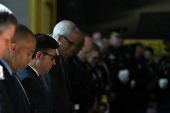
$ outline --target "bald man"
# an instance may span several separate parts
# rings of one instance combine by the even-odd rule
[[[77,56],[78,56],[81,61],[81,62],[85,62],[87,60],[88,54],[92,51],[93,45],[93,41],[91,37],[92,36],[87,35],[86,37],[85,35],[85,41],[84,45],[82,49],[78,54]]]
[[[84,45],[84,41],[88,39],[85,38],[84,40],[84,36],[82,32],[81,31],[78,39],[76,43],[72,48],[73,56],[69,57],[67,61],[69,65],[68,66],[68,72],[70,76],[70,80],[72,92],[71,99],[74,104],[75,104],[75,108],[79,107],[78,108],[80,109],[76,109],[78,113],[87,113],[88,108],[89,109],[92,109],[95,104],[95,97],[92,96],[88,91],[82,78],[81,62],[80,60],[77,56],[77,55],[82,49]],[[98,108],[93,108],[96,109]],[[97,107],[96,105],[95,107]]]
[[[82,54],[80,55],[88,54],[88,50],[90,52],[92,48],[92,40],[90,36],[85,36],[85,39],[84,36],[81,32],[77,41],[77,45],[73,46],[74,47],[72,51],[73,51],[74,55],[72,56],[67,60],[69,65],[68,71],[70,76],[70,80],[72,91],[71,99],[75,105],[76,108],[79,107],[77,110],[78,113],[87,113],[88,110],[92,110],[92,108],[94,112],[97,108],[97,101],[93,95],[88,91],[84,81],[83,79],[84,79],[82,71],[81,61],[79,57],[76,55]],[[87,59],[85,58],[87,55],[85,57],[83,56],[84,61]],[[76,46],[79,46],[79,49],[76,48]],[[80,46],[81,44],[81,48]],[[84,50],[85,48],[85,52]]]
[[[18,113],[30,113],[34,111],[31,108],[31,104],[28,97],[26,92],[24,88],[18,78],[14,73],[18,72],[21,69],[27,66],[27,65],[30,61],[35,50],[35,47],[36,43],[35,38],[33,34],[28,28],[23,25],[20,25],[20,24],[16,26],[16,28],[12,42],[10,48],[9,47],[1,60],[0,58],[0,65],[4,66],[3,67],[4,74],[5,80],[2,81],[2,82],[6,89],[11,101],[15,108],[15,112]]]

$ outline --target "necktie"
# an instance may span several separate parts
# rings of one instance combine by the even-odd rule
[[[47,90],[43,81],[40,75],[39,74],[40,80],[41,80],[43,85],[45,89],[47,94],[48,94]]]
[[[61,56],[57,56],[59,57],[60,64],[62,68],[63,67],[62,60],[61,61]]]
[[[14,73],[15,77],[17,80],[23,91],[25,95],[29,105],[30,105],[30,101],[29,100],[26,92],[24,88],[17,75],[15,74],[17,73]]]

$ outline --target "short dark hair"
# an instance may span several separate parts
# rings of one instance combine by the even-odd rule
[[[17,20],[13,14],[9,14],[8,12],[0,12],[0,34],[2,34],[9,26],[9,24],[13,24],[15,27],[17,24]]]
[[[58,43],[55,39],[48,35],[41,33],[37,33],[36,35],[35,33],[36,43],[36,49],[32,57],[33,58],[35,58],[36,53],[39,51],[47,52],[48,53],[50,49],[56,49],[60,47]]]
[[[14,37],[12,39],[12,43],[15,43],[20,40],[20,41],[23,40],[27,39],[28,38],[28,34],[30,34],[34,36],[34,35],[30,29],[23,25],[22,24],[18,24],[17,26],[16,24],[16,28],[14,33]]]

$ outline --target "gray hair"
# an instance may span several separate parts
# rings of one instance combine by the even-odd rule
[[[79,30],[76,25],[72,22],[68,20],[63,20],[61,21],[57,24],[56,25],[53,30],[53,34],[52,34],[54,39],[57,39],[58,35],[59,34],[60,34],[68,38],[70,37],[70,34],[72,31],[78,34],[79,32]]]
[[[104,42],[100,39],[96,39],[98,40],[94,40],[94,42],[100,49],[101,50],[108,47],[108,44]]]
[[[17,24],[17,20],[14,15],[13,15],[11,10],[10,10],[5,6],[1,4],[0,5],[0,34],[2,34],[5,30],[9,28],[9,24],[13,24],[15,27]]]
[[[9,12],[7,13],[12,14],[12,11],[8,8],[2,4],[0,4],[0,12]]]

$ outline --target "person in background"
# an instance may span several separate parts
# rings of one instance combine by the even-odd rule
[[[38,113],[50,113],[50,109],[48,97],[48,93],[44,84],[41,78],[40,74],[43,74],[48,73],[52,66],[55,65],[55,60],[56,50],[59,46],[59,45],[56,41],[56,40],[46,34],[38,33],[39,34],[35,34],[36,42],[36,49],[32,57],[32,59],[26,68],[21,69],[18,73],[17,71],[17,75],[21,81],[27,92],[29,97],[30,97],[30,102],[32,103],[33,107],[37,112]]]
[[[170,41],[169,39],[165,39],[164,41],[165,49],[168,54],[169,55],[164,56],[158,61],[158,65],[156,73],[155,81],[156,89],[156,95],[157,109],[157,113],[169,113],[170,111],[170,83],[169,84],[170,78]]]
[[[102,37],[102,41],[106,43],[107,44],[109,44],[109,39],[106,37]]]
[[[79,106],[79,110],[78,108],[77,111],[79,113],[87,113],[88,110],[92,109],[92,111],[95,111],[97,106],[95,106],[96,102],[95,101],[95,97],[92,96],[87,89],[82,76],[83,75],[82,70],[81,62],[79,58],[78,59],[77,54],[81,51],[84,46],[84,36],[81,31],[78,39],[76,43],[73,47],[73,55],[70,57],[69,57],[67,61],[69,65],[68,71],[70,76],[70,80],[72,91],[71,99],[75,106]],[[93,107],[94,106],[96,107]]]
[[[105,61],[108,67],[111,77],[112,82],[112,86],[110,96],[110,112],[119,113],[126,113],[131,112],[132,107],[131,100],[132,94],[130,84],[132,79],[131,78],[130,70],[131,66],[130,65],[131,59],[130,55],[129,50],[130,49],[125,46],[123,46],[123,35],[117,32],[113,31],[110,35],[110,44],[108,48],[108,53],[107,53]]]
[[[133,75],[132,79],[131,86],[133,93],[133,99],[133,112],[131,113],[145,113],[147,112],[148,104],[150,97],[151,90],[153,90],[153,78],[152,80],[154,73],[154,68],[151,67],[154,66],[150,61],[150,60],[144,58],[143,53],[144,53],[144,49],[142,44],[140,43],[136,43],[132,45],[133,47],[133,59],[131,63],[131,75]]]
[[[82,49],[78,54],[77,56],[78,56],[80,63],[79,61],[79,65],[81,65],[81,69],[78,69],[82,71],[80,71],[81,79],[85,85],[86,88],[95,99],[92,101],[94,101],[93,104],[94,102],[92,109],[89,109],[88,112],[91,113],[97,111],[97,102],[98,104],[96,96],[98,95],[96,95],[97,91],[95,85],[95,84],[92,74],[92,70],[89,63],[87,61],[88,56],[91,51],[92,51],[93,45],[93,41],[91,36],[87,34],[85,34],[85,40],[84,45]],[[80,111],[81,113],[81,108]]]
[[[92,38],[94,40],[101,39],[102,37],[102,36],[101,32],[97,31],[93,33]]]
[[[99,61],[97,65],[97,66],[100,70],[102,72],[104,83],[105,81],[106,86],[106,90],[109,91],[110,91],[111,85],[112,84],[111,81],[110,73],[108,69],[108,67],[105,62],[104,60],[105,60],[107,52],[108,52],[108,44],[104,42],[101,40],[97,40],[93,42],[100,48],[100,54]]]
[[[99,68],[96,67],[98,66],[96,66],[99,60],[100,56],[100,48],[95,44],[93,44],[93,48],[91,52],[89,54],[87,61],[89,62],[90,66],[90,67],[92,70],[92,74],[95,84],[97,91],[96,98],[97,96],[98,104],[98,111],[96,112],[100,113],[104,113],[104,112],[106,109],[106,105],[108,101],[107,98],[107,93],[104,80],[103,81],[103,77],[102,73]]]

